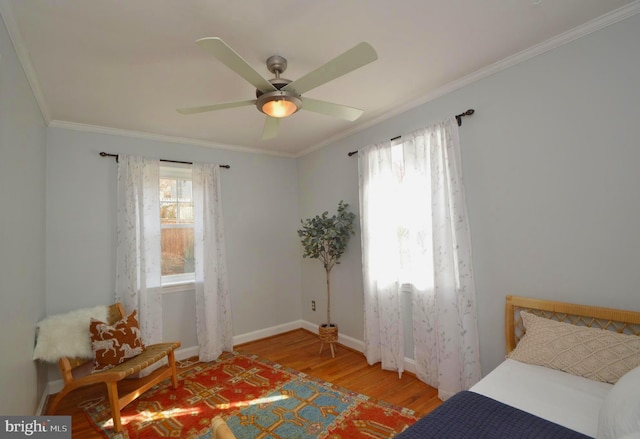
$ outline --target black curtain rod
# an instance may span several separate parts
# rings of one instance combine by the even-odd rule
[[[455,116],[456,119],[459,127],[462,125],[462,117],[467,116],[473,115],[475,111],[474,109],[468,109],[468,110],[462,113]],[[349,158],[350,157],[358,153],[357,149],[356,151],[352,151],[348,153]],[[398,136],[391,138],[390,141],[393,141],[401,138],[403,136]]]
[[[113,157],[117,160],[115,161],[118,162],[118,154],[112,154],[104,152],[100,152],[99,155],[102,157]],[[159,160],[162,162],[176,163],[185,164],[193,164],[192,162],[180,161],[161,159]],[[227,169],[230,169],[230,165],[219,165],[219,167]]]

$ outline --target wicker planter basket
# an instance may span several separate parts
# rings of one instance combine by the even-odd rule
[[[325,325],[319,325],[319,338],[322,343],[319,353],[322,353],[323,348],[325,343],[328,343],[331,349],[332,357],[335,357],[334,346],[338,339],[338,327],[336,324],[332,324],[329,326]]]
[[[337,342],[338,338],[338,327],[335,323],[330,326],[322,325],[319,326],[319,337],[321,342],[326,343],[333,343]]]

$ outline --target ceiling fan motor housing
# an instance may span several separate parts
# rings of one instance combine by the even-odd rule
[[[278,91],[280,90],[287,85],[292,82],[291,80],[283,78],[273,78],[268,80]],[[258,89],[256,89],[256,98],[259,98],[266,93]],[[294,92],[293,93],[289,92],[292,94],[297,96],[300,97],[300,95]],[[268,94],[272,92],[267,93]]]

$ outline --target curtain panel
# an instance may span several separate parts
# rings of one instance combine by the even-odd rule
[[[401,294],[407,290],[411,296],[411,323],[417,377],[439,390],[439,397],[444,400],[461,390],[467,389],[481,378],[479,358],[475,290],[471,260],[471,245],[462,177],[458,130],[455,118],[402,137],[399,143],[386,142],[358,150],[363,274],[365,302],[365,354],[370,364],[381,362],[383,369],[396,370],[401,374],[404,369],[404,326]]]
[[[116,301],[121,302],[127,311],[137,310],[143,344],[154,344],[162,341],[161,265],[159,199],[159,160],[127,155],[119,155],[117,185],[117,237],[116,260]]]
[[[232,335],[231,307],[227,276],[226,255],[220,186],[220,169],[218,165],[206,163],[193,163],[194,234],[196,313],[196,323],[200,361],[213,361],[224,351],[233,351]]]

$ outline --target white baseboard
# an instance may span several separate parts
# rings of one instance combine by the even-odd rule
[[[190,347],[177,349],[175,352],[175,356],[176,360],[184,360],[188,358],[190,358],[194,356],[198,356],[199,352],[199,350],[198,346],[192,346]]]
[[[343,334],[338,331],[338,343],[350,348],[359,352],[363,352],[364,350],[363,341],[354,338]],[[318,324],[307,321],[302,320],[302,328],[314,333],[318,334]]]
[[[298,320],[264,329],[232,337],[233,339],[234,345],[242,344],[276,335],[298,329],[304,329],[315,334],[318,334],[318,324],[313,323],[305,320]],[[338,343],[355,350],[359,352],[363,352],[363,342],[354,338],[339,333]]]
[[[45,405],[49,394],[54,393],[49,391],[49,387],[50,387],[49,383],[47,383],[43,392],[41,396],[40,401],[36,410],[35,416],[42,416],[44,411]]]
[[[302,327],[302,320],[297,320],[291,322],[247,333],[234,336],[233,341],[234,346],[265,338],[298,329]]]
[[[64,385],[64,381],[61,379],[56,379],[58,380],[49,381],[46,387],[46,391],[45,395],[47,395],[54,394],[59,392],[63,389]]]
[[[355,338],[339,333],[338,338],[338,343],[357,351],[363,353],[364,351],[364,342]],[[404,370],[411,373],[416,374],[416,364],[414,359],[404,357]],[[313,323],[308,321],[302,320],[302,328],[314,333],[318,333],[318,324]]]
[[[405,357],[404,360],[404,365],[405,371],[412,373],[415,375],[416,373],[416,364],[414,359],[412,359]]]

